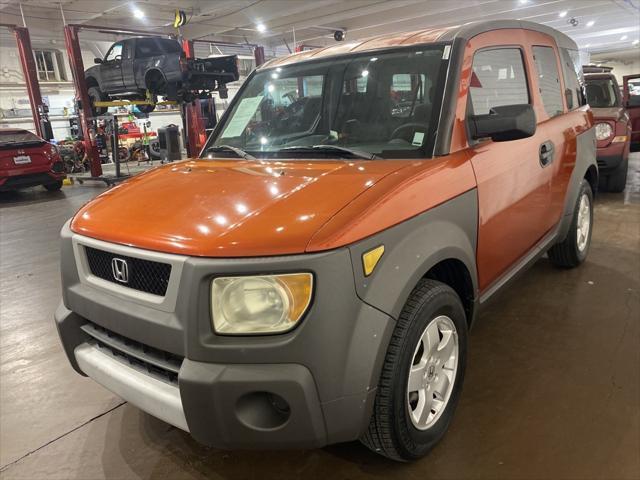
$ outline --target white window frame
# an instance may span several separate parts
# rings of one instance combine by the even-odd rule
[[[35,60],[37,73],[39,81],[46,82],[62,82],[66,81],[66,75],[61,62],[61,56],[59,50],[49,49],[40,49],[36,48],[34,51],[34,58]],[[47,70],[46,69],[46,61],[44,57],[47,53],[51,54],[51,59],[53,66],[53,71]],[[46,70],[41,70],[38,64],[38,58],[40,55]],[[41,73],[44,73],[44,78],[41,77]]]

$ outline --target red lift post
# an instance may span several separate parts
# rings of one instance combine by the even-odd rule
[[[254,49],[254,55],[256,66],[256,68],[260,66],[264,63],[265,63],[265,58],[264,47],[260,46],[255,46]]]
[[[200,150],[206,141],[206,133],[199,114],[200,106],[198,100],[185,104],[183,108],[184,122],[183,126],[185,132],[187,155],[190,159],[197,156]],[[195,59],[194,40],[182,39],[182,47],[187,59]]]
[[[13,32],[15,36],[20,60],[32,112],[32,116],[36,132],[40,137],[44,138],[48,135],[44,130],[43,120],[48,121],[44,115],[45,106],[43,103],[38,80],[37,70],[35,62],[28,29],[24,27],[20,27],[10,24],[0,24],[1,27],[6,27]]]
[[[102,176],[102,170],[99,153],[95,140],[91,139],[89,124],[89,118],[91,110],[90,103],[90,98],[88,94],[84,72],[84,68],[78,34],[80,29],[78,25],[67,25],[64,27],[65,43],[66,47],[76,93],[76,99],[79,103],[78,114],[78,122],[82,130],[84,140],[85,150],[89,156],[90,164],[91,176],[95,178]]]

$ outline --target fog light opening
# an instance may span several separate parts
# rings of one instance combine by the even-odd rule
[[[286,400],[280,396],[276,394],[268,392],[254,392],[244,395],[238,399],[236,406],[236,414],[238,419],[245,425],[250,428],[260,430],[270,430],[280,428],[286,424],[289,419],[291,412],[290,406]]]

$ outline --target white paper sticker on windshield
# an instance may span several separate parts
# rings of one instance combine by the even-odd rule
[[[424,137],[424,133],[422,132],[415,132],[414,135],[412,142],[412,145],[415,146],[421,146],[423,142]]]
[[[242,99],[232,117],[221,136],[223,138],[238,137],[243,133],[247,125],[256,112],[264,96],[260,95],[259,96]]]

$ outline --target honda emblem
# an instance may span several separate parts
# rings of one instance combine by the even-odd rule
[[[112,273],[115,280],[121,283],[128,283],[129,279],[128,265],[125,259],[118,258],[112,258],[111,264],[112,268]]]

